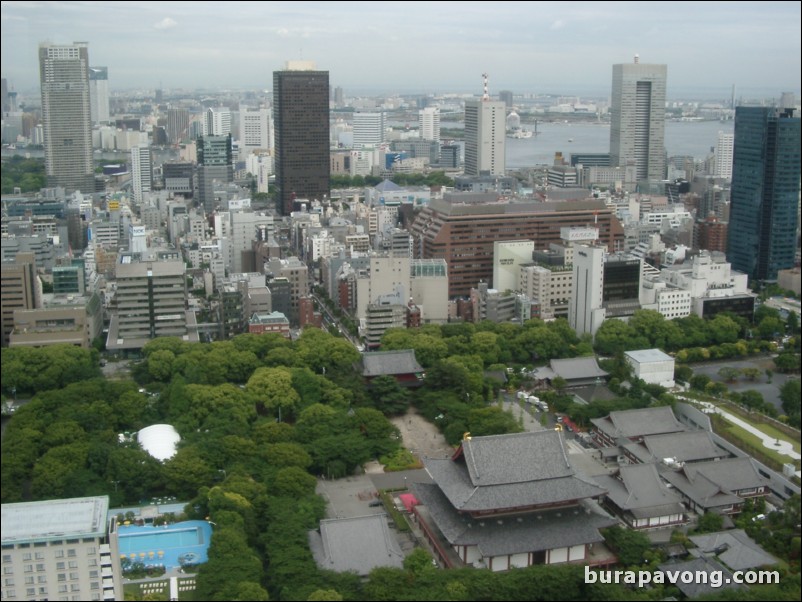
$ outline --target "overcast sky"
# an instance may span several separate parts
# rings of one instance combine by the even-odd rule
[[[643,62],[668,64],[668,98],[727,98],[733,83],[744,96],[779,96],[781,91],[800,91],[800,2],[218,2],[2,2],[2,75],[20,92],[38,88],[37,46],[41,42],[65,43],[87,41],[92,66],[108,66],[110,89],[197,88],[271,88],[273,71],[282,68],[287,59],[315,60],[319,69],[330,71],[330,83],[344,87],[346,94],[378,92],[481,92],[481,73],[489,73],[491,94],[507,88],[517,92],[609,95],[613,63],[630,62],[636,52]]]

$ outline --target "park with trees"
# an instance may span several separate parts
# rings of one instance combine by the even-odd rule
[[[310,600],[471,599],[505,600],[618,599],[657,599],[677,593],[668,587],[645,592],[616,585],[584,584],[581,566],[540,566],[499,574],[469,569],[438,571],[418,552],[400,569],[375,569],[367,580],[317,569],[305,537],[325,514],[325,502],[315,493],[316,477],[336,478],[349,475],[370,459],[396,456],[401,450],[398,432],[387,417],[404,413],[412,405],[443,430],[449,443],[457,443],[465,431],[477,435],[517,432],[521,427],[511,415],[495,405],[502,384],[484,373],[517,367],[507,386],[523,385],[518,367],[545,364],[549,359],[593,355],[595,347],[589,337],[577,337],[565,321],[530,320],[521,325],[492,323],[428,325],[412,330],[388,330],[382,349],[413,349],[427,376],[416,391],[400,387],[392,378],[376,379],[369,388],[353,369],[360,355],[348,341],[318,329],[306,329],[295,342],[273,335],[240,335],[230,340],[201,345],[168,338],[154,340],[143,349],[142,359],[133,366],[133,380],[108,380],[100,375],[98,351],[59,346],[40,349],[6,349],[2,356],[3,388],[31,397],[8,424],[2,447],[2,502],[107,494],[113,507],[135,504],[164,495],[187,501],[186,517],[212,520],[216,525],[207,562],[198,571],[198,600],[306,599]],[[576,405],[559,386],[542,394],[554,410],[568,413],[580,425],[611,410],[673,402],[663,389],[633,380],[620,356],[623,349],[664,344],[669,348],[681,334],[684,344],[705,345],[700,329],[718,345],[740,345],[744,326],[731,318],[699,323],[691,319],[677,331],[646,314],[636,316],[633,331],[613,327],[596,343],[612,353],[602,363],[610,373],[615,400],[587,406]],[[755,590],[772,599],[799,599],[798,559],[783,538],[794,518],[775,517],[764,535],[769,549],[789,560],[789,575],[779,587]],[[175,457],[159,463],[140,448],[131,434],[156,422],[173,424],[182,438]],[[641,542],[616,533],[616,543],[637,563]],[[798,399],[798,381],[789,381],[788,400]],[[744,343],[747,351],[761,349],[763,338]]]

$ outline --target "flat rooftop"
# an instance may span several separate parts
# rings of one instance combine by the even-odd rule
[[[2,504],[2,544],[6,544],[80,537],[105,536],[110,498],[106,496],[93,497],[77,498],[8,504]]]
[[[672,361],[675,359],[655,347],[654,349],[649,349],[630,351],[626,351],[625,355],[640,364],[646,363],[659,362]]]

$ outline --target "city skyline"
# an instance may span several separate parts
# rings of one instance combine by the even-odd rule
[[[330,71],[332,85],[344,87],[349,95],[381,90],[403,93],[481,92],[481,71],[489,72],[492,96],[506,88],[518,93],[610,95],[609,65],[627,62],[637,53],[643,62],[669,65],[671,76],[667,97],[728,98],[733,83],[744,97],[778,96],[785,89],[800,94],[800,4],[795,2],[748,4],[692,3],[497,3],[456,11],[437,3],[386,4],[297,2],[252,4],[198,5],[170,2],[3,2],[2,7],[2,74],[18,92],[37,86],[36,49],[40,42],[65,43],[89,41],[94,63],[109,66],[109,89],[204,88],[271,88],[270,74],[291,59],[316,60],[318,68]]]

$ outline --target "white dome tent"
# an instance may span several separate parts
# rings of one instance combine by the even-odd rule
[[[166,424],[156,424],[147,427],[141,430],[137,434],[137,439],[142,448],[153,457],[161,461],[166,461],[173,457],[176,453],[177,444],[181,441],[180,436],[172,425]]]

